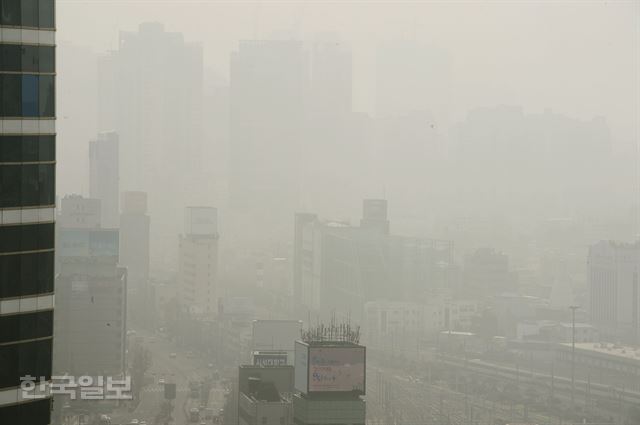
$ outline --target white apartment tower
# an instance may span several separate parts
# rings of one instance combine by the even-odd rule
[[[590,294],[590,310],[592,322],[600,327],[602,333],[637,342],[640,340],[640,241],[633,243],[625,243],[610,241],[602,241],[589,248],[588,265],[588,279]]]
[[[214,314],[217,310],[217,301],[220,294],[217,280],[218,258],[218,242],[219,236],[217,226],[217,209],[212,207],[187,207],[185,211],[185,224],[184,233],[179,238],[179,266],[180,296],[183,309],[196,316],[208,316]]]

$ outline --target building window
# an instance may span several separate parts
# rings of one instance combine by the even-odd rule
[[[38,98],[39,85],[38,76],[34,75],[22,75],[22,107],[21,116],[30,117],[34,117],[38,116],[39,99]]]
[[[43,224],[9,226],[0,226],[0,252],[5,253],[51,249],[54,248],[54,223],[45,223]]]
[[[22,75],[0,74],[0,88],[2,101],[0,105],[0,115],[4,117],[53,117],[55,113],[54,102],[55,87],[53,75]]]
[[[0,256],[0,299],[12,297],[29,296],[40,294],[47,294],[53,292],[53,287],[54,253],[52,252],[43,252],[24,254]]]
[[[22,403],[5,407],[3,406],[0,410],[0,424],[29,424],[33,425],[50,424],[51,399],[44,399],[27,403]]]
[[[4,316],[0,316],[0,343],[4,343],[48,337],[52,336],[53,330],[53,312],[49,310],[35,313],[23,314]]]
[[[16,387],[21,385],[20,377],[28,375],[35,376],[38,380],[42,376],[48,381],[51,377],[52,338],[47,340],[35,341],[18,344],[13,344],[4,346],[0,346],[0,363],[4,366],[0,371],[0,388],[7,387]]]
[[[0,71],[15,72],[55,73],[55,48],[51,46],[19,45],[11,44],[0,44]]]
[[[0,167],[0,208],[36,206],[45,205],[53,205],[55,201],[55,164],[27,164],[25,165],[6,165]]]
[[[0,136],[0,163],[5,162],[26,162],[55,161],[55,136]]]
[[[54,0],[1,0],[1,11],[0,24],[8,26],[19,26],[39,28],[54,28]]]

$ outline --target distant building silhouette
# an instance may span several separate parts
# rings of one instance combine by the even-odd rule
[[[114,131],[99,133],[97,139],[89,142],[89,197],[101,200],[101,218],[102,226],[106,228],[117,228],[119,223],[119,141],[118,134]]]

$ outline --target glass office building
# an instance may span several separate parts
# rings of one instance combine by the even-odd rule
[[[54,251],[55,158],[55,38],[54,0],[0,0],[0,424],[22,424],[37,425],[50,423],[51,399],[45,390],[42,398],[33,399],[24,397],[21,390],[21,377],[29,375],[50,382],[52,362]]]

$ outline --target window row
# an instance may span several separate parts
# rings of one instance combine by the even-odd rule
[[[25,164],[23,165],[0,165],[0,208],[23,207],[53,205],[55,202],[55,164]]]
[[[49,337],[53,336],[53,311],[49,310],[34,313],[0,316],[0,343],[7,343]]]
[[[17,45],[15,44],[0,44],[0,71],[13,72],[30,72],[51,73],[55,72],[55,48],[51,46]]]
[[[51,293],[54,288],[54,251],[49,252],[42,252],[0,256],[0,299],[5,298],[28,296]]]
[[[0,404],[0,424],[18,424],[41,425],[48,425],[50,422],[51,402],[51,398],[45,399],[24,403],[4,407]]]
[[[55,79],[53,75],[9,74],[0,74],[0,116],[5,117],[53,117],[55,114]]]
[[[18,26],[42,28],[54,28],[54,0],[1,0],[1,17],[0,24],[10,26]]]
[[[51,380],[52,356],[52,339],[34,341],[10,345],[0,346],[0,365],[4,365],[0,370],[0,388],[15,387],[19,387],[21,383],[20,378],[28,375],[33,376],[39,381],[41,376],[46,380]]]
[[[45,223],[43,224],[38,224],[7,226],[0,226],[0,253],[5,253],[40,250],[50,249],[54,248],[54,223]]]
[[[51,161],[55,160],[55,135],[31,136],[4,136],[0,135],[0,163],[7,162],[26,162]]]

